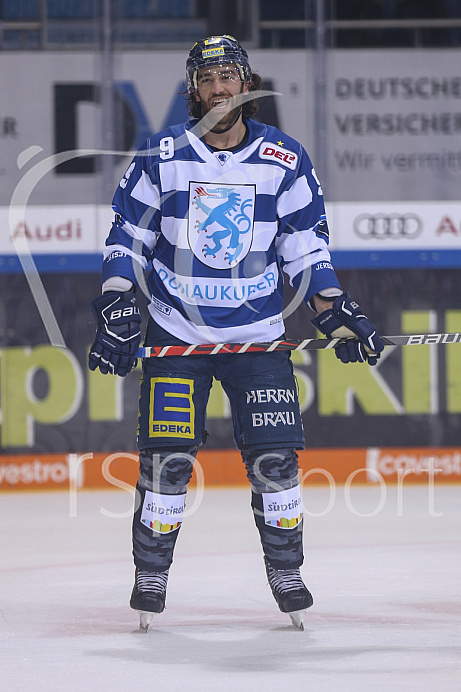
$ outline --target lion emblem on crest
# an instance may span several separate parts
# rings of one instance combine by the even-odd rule
[[[204,184],[193,184],[191,188],[191,199],[189,219],[189,241],[196,256],[208,266],[221,269],[233,267],[244,258],[250,249],[253,235],[254,185],[222,185],[212,186]]]

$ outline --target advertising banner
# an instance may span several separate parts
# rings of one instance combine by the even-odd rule
[[[335,266],[347,268],[354,267],[407,267],[426,267],[430,266],[451,267],[461,266],[461,203],[453,201],[437,202],[386,202],[336,202],[327,204],[327,214],[332,232],[330,248]]]
[[[370,266],[366,252],[384,253],[392,251],[400,253],[400,261],[396,255],[392,261],[410,266],[426,264],[420,252],[442,253],[438,256],[439,262],[453,266],[459,264],[457,258],[461,251],[461,202],[448,201],[444,202],[332,202],[325,205],[331,230],[330,249],[334,253],[349,253],[356,266]],[[8,258],[15,258],[26,248],[33,256],[50,255],[96,255],[94,262],[100,259],[113,216],[110,205],[28,205],[24,208],[14,207],[0,207],[0,223],[2,228],[11,230],[0,235],[0,254],[4,259],[3,271],[8,270]],[[75,261],[72,269],[79,270]],[[437,265],[437,254],[432,259]]]
[[[42,274],[43,285],[62,338],[62,346],[52,342],[23,274],[0,274],[0,292],[10,298],[2,304],[0,367],[0,444],[5,453],[78,453],[135,449],[140,366],[124,379],[87,370],[87,355],[96,330],[88,304],[100,292],[100,278],[97,273]],[[292,352],[307,448],[438,446],[457,446],[460,440],[461,390],[461,343],[451,343],[387,348],[376,366],[340,363],[332,350]],[[461,311],[458,298],[461,292],[461,276],[458,270],[376,270],[343,270],[338,272],[342,285],[358,300],[381,334],[461,333]],[[209,433],[207,448],[232,448],[234,444],[229,403],[220,384],[216,381],[212,388],[208,410],[207,429]],[[311,323],[313,312],[303,304],[286,319],[287,338],[299,339],[317,336]],[[266,416],[257,422],[267,427],[286,424],[282,416]],[[292,307],[293,289],[287,286],[287,315]],[[139,303],[146,319],[145,303],[141,295]]]
[[[461,177],[461,75],[456,52],[440,50],[387,50],[337,50],[328,52],[328,106],[329,174],[330,198],[336,200],[456,200],[459,196],[459,185]]]
[[[114,123],[104,124],[112,130],[113,148],[108,152],[102,152],[101,59],[97,52],[37,52],[31,60],[30,54],[3,52],[0,56],[1,81],[0,86],[0,206],[8,206],[19,189],[29,204],[96,204],[103,202],[102,156],[109,156],[114,188],[129,164],[130,158],[149,133],[188,119],[184,93],[185,51],[121,51],[115,55],[112,68]],[[461,96],[460,53],[456,49],[410,50],[328,50],[326,57],[326,115],[325,130],[327,170],[319,171],[327,201],[398,201],[458,200],[461,175]],[[260,119],[279,128],[303,143],[316,165],[315,76],[314,52],[310,50],[251,50],[250,58],[253,69],[261,75],[264,89],[274,94],[260,99]]]
[[[103,129],[101,99],[101,61],[99,53],[81,52],[36,52],[32,61],[29,54],[3,52],[0,56],[0,69],[2,76],[0,84],[0,206],[15,204],[19,195],[21,204],[96,204],[110,201],[103,198],[102,156],[109,157],[114,189],[123,175],[133,155],[149,134],[189,119],[184,97],[186,51],[119,52],[113,64],[113,100],[114,124],[105,124],[113,133],[113,150],[104,152],[101,146]],[[294,51],[254,51],[253,67],[263,77],[263,89],[274,93],[261,99],[260,114],[262,119],[285,130],[313,150],[313,105],[312,52]]]
[[[301,490],[316,484],[328,487],[330,497],[325,506],[326,511],[336,495],[336,484],[344,485],[347,493],[353,486],[367,484],[380,487],[382,494],[388,484],[397,484],[401,489],[410,484],[418,483],[433,487],[435,483],[461,482],[461,447],[428,449],[417,447],[405,448],[349,448],[305,450],[299,453],[300,481]],[[132,495],[138,479],[138,456],[133,452],[109,453],[10,455],[0,456],[0,492],[32,490],[65,490],[69,492],[69,511],[76,510],[78,502],[78,491],[95,488],[121,490]],[[248,484],[244,465],[237,450],[200,450],[196,459],[190,485],[197,490],[196,499],[204,487],[221,486],[242,486]],[[293,525],[300,515],[301,499],[298,488],[286,492],[265,494],[265,499],[269,512],[291,510]],[[174,496],[178,515],[182,515],[184,508],[184,495]],[[277,507],[273,501],[275,495],[280,495],[283,504],[288,501],[289,507]],[[189,503],[186,503],[186,513],[190,511]]]

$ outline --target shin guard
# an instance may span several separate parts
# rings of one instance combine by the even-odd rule
[[[134,561],[138,569],[150,572],[162,572],[168,569],[172,562],[175,545],[184,514],[187,487],[191,476],[197,447],[179,451],[159,451],[145,450],[140,453],[140,473],[136,490],[136,502],[132,528]]]
[[[303,562],[303,521],[301,492],[298,475],[297,453],[292,449],[278,449],[271,452],[242,452],[252,488],[252,507],[255,521],[259,534],[265,557],[276,570],[298,568]]]

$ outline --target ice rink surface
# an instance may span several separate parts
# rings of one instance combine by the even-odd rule
[[[287,616],[279,612],[267,585],[258,538],[250,509],[248,489],[207,489],[202,497],[190,490],[188,515],[181,531],[169,583],[166,611],[155,618],[147,635],[139,631],[137,614],[128,607],[133,578],[131,554],[131,497],[126,491],[81,491],[72,496],[64,492],[0,494],[1,595],[0,688],[2,692],[109,691],[215,692],[300,690],[325,691],[457,691],[461,689],[461,486],[436,485],[432,493],[428,485],[396,487],[337,486],[334,493],[327,486],[304,489],[306,557],[302,572],[316,603],[306,614],[304,632],[293,629]]]

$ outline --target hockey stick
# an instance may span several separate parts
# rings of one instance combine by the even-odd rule
[[[191,345],[172,345],[148,347],[140,347],[136,355],[140,358],[174,356],[209,355],[232,353],[236,354],[254,352],[290,351],[331,349],[346,339],[337,338],[329,340],[325,338],[315,339],[299,340],[282,340],[270,342],[258,342]],[[430,334],[385,336],[381,337],[385,345],[396,346],[450,344],[461,342],[461,333],[444,333],[442,334]]]

